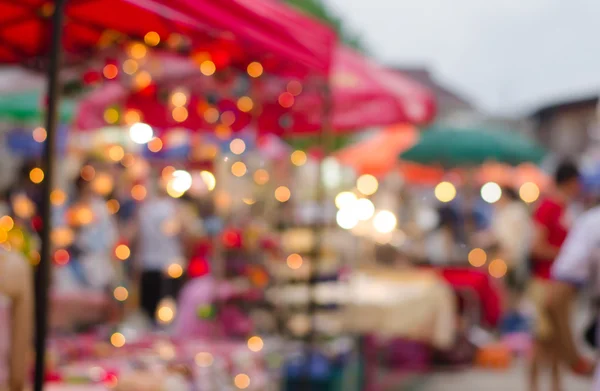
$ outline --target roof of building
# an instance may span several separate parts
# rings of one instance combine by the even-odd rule
[[[529,117],[533,118],[542,116],[549,113],[562,109],[571,109],[593,105],[597,105],[599,99],[598,95],[587,94],[587,95],[576,96],[572,96],[567,98],[557,99],[552,102],[540,107],[530,114]]]

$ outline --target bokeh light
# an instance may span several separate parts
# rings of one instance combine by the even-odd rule
[[[397,224],[397,218],[391,211],[383,210],[376,213],[373,220],[373,225],[376,231],[383,234],[390,233],[396,228]]]
[[[174,303],[171,303],[170,300],[165,300],[163,304],[159,306],[156,313],[156,317],[159,323],[164,324],[170,324],[174,320],[175,316],[175,310]]]
[[[253,62],[248,65],[247,70],[248,75],[254,78],[258,78],[259,77],[263,74],[264,70],[262,65],[258,62]]]
[[[482,186],[480,191],[482,199],[486,202],[492,204],[497,202],[502,197],[502,192],[501,188],[497,183],[493,182],[488,182]]]
[[[216,179],[214,175],[211,172],[207,171],[201,171],[200,174],[202,180],[205,184],[206,185],[208,190],[211,191],[215,189],[216,185]]]
[[[110,80],[116,78],[118,74],[118,69],[116,65],[112,64],[108,64],[104,66],[103,70],[103,74],[105,78]]]
[[[56,189],[51,192],[50,199],[52,204],[56,206],[60,206],[64,204],[66,202],[67,198],[67,193],[60,189]]]
[[[110,147],[108,151],[108,155],[109,159],[115,162],[118,162],[124,157],[125,153],[124,148],[119,145],[114,145]]]
[[[291,197],[291,191],[285,186],[279,186],[275,191],[275,196],[276,200],[283,203],[288,201]]]
[[[379,186],[378,181],[374,176],[369,174],[365,174],[360,176],[357,180],[357,187],[358,191],[365,195],[372,195],[377,191]]]
[[[243,154],[246,149],[246,145],[244,141],[241,139],[237,138],[233,140],[232,140],[230,144],[230,149],[233,154],[239,155]]]
[[[173,190],[177,192],[184,193],[190,189],[193,183],[193,179],[190,173],[184,170],[177,170],[173,172],[171,183],[171,186]]]
[[[70,259],[70,256],[67,250],[63,249],[59,249],[57,250],[56,250],[53,257],[56,264],[60,266],[63,266],[68,264]]]
[[[259,185],[264,185],[269,182],[270,177],[269,173],[264,169],[258,169],[254,174],[254,181]]]
[[[113,178],[111,174],[104,172],[102,172],[97,174],[91,184],[92,190],[98,194],[105,196],[112,192],[114,186],[114,182]]]
[[[203,75],[207,76],[211,76],[216,72],[216,68],[215,63],[209,60],[205,60],[207,61],[202,62],[200,66],[200,70]]]
[[[212,354],[207,352],[201,352],[195,355],[195,362],[197,366],[204,368],[208,368],[209,367],[213,364],[214,360],[214,358]]]
[[[264,342],[261,337],[256,336],[254,336],[248,339],[248,348],[253,352],[258,352],[262,350],[264,346]]]
[[[144,36],[144,42],[149,46],[157,46],[160,42],[160,36],[157,32],[151,31]]]
[[[109,124],[116,124],[119,120],[119,112],[117,109],[113,108],[109,108],[104,111],[104,113],[103,117],[105,122]]]
[[[452,201],[456,196],[456,189],[454,185],[449,182],[445,181],[439,183],[435,188],[434,192],[435,196],[440,202],[447,203]]]
[[[531,182],[527,182],[520,186],[519,195],[522,200],[527,203],[533,203],[537,201],[540,195],[540,189],[535,183]]]
[[[374,215],[375,209],[375,205],[368,199],[364,198],[356,201],[353,206],[355,210],[357,218],[361,221],[365,221],[370,219]]]
[[[181,123],[187,120],[189,114],[187,108],[183,107],[175,107],[172,111],[172,116],[175,121],[179,123]]]
[[[359,220],[352,205],[346,206],[337,211],[336,218],[336,224],[343,229],[350,230],[357,226]]]
[[[141,43],[137,42],[130,45],[129,50],[129,55],[133,58],[139,60],[145,57],[147,53],[147,49],[145,45]]]
[[[250,385],[250,379],[248,375],[244,374],[239,374],[235,376],[234,381],[235,386],[239,389],[247,389]]]
[[[120,208],[120,203],[115,199],[111,199],[106,202],[106,206],[110,214],[117,214]]]
[[[131,253],[130,249],[127,245],[123,244],[119,244],[115,249],[115,255],[118,259],[123,261],[129,258]]]
[[[247,96],[243,96],[238,99],[237,103],[237,107],[241,112],[245,112],[246,113],[252,111],[252,110],[254,106],[253,100],[249,97]]]
[[[110,340],[111,344],[115,347],[119,348],[123,347],[126,343],[126,339],[124,335],[120,333],[116,332],[111,335]]]
[[[80,174],[81,174],[82,179],[83,179],[87,181],[91,181],[95,178],[96,172],[93,166],[89,165],[85,165],[81,170]]]
[[[216,123],[219,119],[220,115],[219,111],[215,108],[212,108],[212,107],[205,110],[203,115],[204,119],[207,123],[212,124]]]
[[[479,248],[475,248],[470,251],[468,255],[468,260],[471,265],[475,267],[481,267],[486,264],[487,259],[487,255],[485,251],[483,249]]]
[[[162,140],[158,137],[155,137],[147,143],[147,147],[150,152],[156,153],[162,150],[163,146],[163,144]]]
[[[44,142],[47,138],[47,132],[45,128],[41,127],[38,127],[34,129],[32,135],[33,135],[33,139],[37,142],[40,143]]]
[[[40,168],[33,168],[30,172],[29,176],[31,181],[36,184],[37,184],[41,183],[44,179],[44,173],[42,169]]]
[[[74,234],[73,230],[68,227],[57,227],[52,230],[51,235],[51,239],[53,243],[56,247],[66,247],[72,244],[74,240]]]
[[[291,155],[291,162],[296,166],[301,166],[307,163],[307,156],[305,152],[300,150],[295,150]]]
[[[508,270],[506,262],[501,259],[496,259],[492,261],[491,261],[489,265],[489,273],[492,277],[497,278],[501,278],[505,276]]]
[[[336,196],[335,200],[335,204],[338,209],[340,209],[349,206],[353,204],[357,201],[357,196],[352,192],[341,192]]]
[[[229,127],[233,125],[235,123],[236,117],[235,113],[232,111],[224,111],[221,115],[221,121],[223,125]]]
[[[302,257],[298,254],[292,254],[287,257],[286,263],[289,268],[295,270],[299,269],[302,267],[303,261]]]
[[[118,301],[123,302],[127,300],[129,296],[129,292],[128,291],[125,287],[121,286],[114,288],[113,294],[114,298]]]
[[[132,59],[127,59],[123,64],[123,70],[126,74],[131,75],[132,75],[138,71],[139,67],[138,62]]]
[[[231,170],[232,174],[237,177],[241,177],[245,175],[247,171],[247,169],[246,165],[242,162],[236,162],[232,165]]]
[[[134,82],[135,86],[138,90],[142,90],[150,86],[152,82],[152,77],[150,73],[146,71],[140,71],[134,78]]]
[[[143,185],[140,184],[134,185],[131,190],[131,195],[134,200],[138,201],[142,201],[146,198],[147,194],[147,190]]]
[[[173,263],[167,267],[167,275],[171,278],[176,279],[180,278],[183,274],[183,268],[180,264],[176,263]]]
[[[132,141],[137,144],[145,144],[152,140],[154,136],[153,130],[151,126],[147,124],[138,122],[134,124],[130,127],[129,134]]]
[[[300,81],[295,80],[291,80],[287,85],[287,91],[294,96],[298,96],[302,93],[303,87]]]
[[[13,229],[14,227],[14,221],[12,217],[7,215],[0,217],[0,230],[7,232]]]

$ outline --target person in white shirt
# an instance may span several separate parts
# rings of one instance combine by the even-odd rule
[[[553,264],[551,272],[554,286],[548,299],[549,305],[554,311],[562,309],[560,303],[565,301],[565,299],[576,294],[577,288],[587,285],[592,285],[594,294],[598,295],[600,286],[600,207],[596,207],[581,215],[576,221],[561,249],[558,257]],[[564,320],[563,332],[556,333],[558,338],[557,343],[576,352],[574,339],[569,326],[570,315],[567,310],[557,314],[556,318]],[[600,367],[596,367],[593,391],[600,391]]]

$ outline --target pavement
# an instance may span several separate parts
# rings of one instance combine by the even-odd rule
[[[529,391],[527,385],[527,364],[524,362],[519,362],[510,369],[502,371],[497,371],[474,369],[464,371],[449,373],[439,373],[431,375],[427,378],[419,389],[419,391]],[[563,382],[562,386],[564,391],[592,391],[591,380],[587,379],[578,378],[568,374],[566,368],[563,377]],[[550,376],[548,374],[541,379],[540,391],[551,391],[549,382]]]

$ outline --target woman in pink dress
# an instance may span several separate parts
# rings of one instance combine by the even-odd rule
[[[28,365],[27,360],[30,355],[30,345],[32,336],[33,320],[33,298],[30,266],[24,259],[15,253],[10,253],[3,251],[0,254],[0,391],[21,391],[25,388]]]

